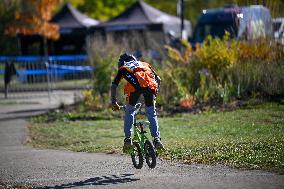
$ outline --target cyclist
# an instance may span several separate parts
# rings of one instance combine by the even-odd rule
[[[127,82],[124,89],[124,92],[126,96],[126,107],[124,121],[124,132],[125,136],[123,150],[125,151],[131,147],[132,143],[131,136],[132,126],[134,122],[134,116],[135,106],[140,96],[143,95],[144,97],[146,113],[148,119],[150,123],[150,128],[151,134],[154,139],[153,143],[157,150],[165,148],[161,142],[160,138],[160,134],[158,122],[155,105],[155,98],[158,92],[160,84],[160,78],[148,63],[139,61],[131,54],[124,53],[120,57],[118,63],[118,71],[112,83],[111,88],[111,96],[112,108],[114,111],[119,109],[116,97],[116,91],[121,79],[125,79]]]

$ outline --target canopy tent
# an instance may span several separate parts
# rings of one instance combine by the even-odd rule
[[[99,24],[99,21],[93,19],[83,14],[69,4],[67,3],[68,4],[64,5],[62,9],[52,18],[51,22],[58,24],[60,28],[60,33],[61,35],[73,33],[78,34],[78,32],[82,32],[86,33],[88,28]]]
[[[117,31],[136,30],[162,30],[166,33],[170,33],[176,37],[180,37],[181,33],[180,29],[181,21],[178,17],[170,15],[159,10],[147,4],[143,0],[139,0],[128,8],[123,12],[119,15],[113,18],[106,22],[100,24],[97,26],[104,28],[105,32]],[[185,29],[190,36],[191,33],[191,24],[189,20],[184,20]]]
[[[51,20],[51,22],[59,25],[59,30],[60,36],[59,40],[55,41],[48,41],[48,50],[50,55],[69,54],[78,54],[85,53],[85,39],[88,34],[88,29],[99,24],[99,21],[93,19],[83,14],[69,4],[65,4],[59,12],[55,14]],[[42,38],[39,36],[21,36],[22,46],[22,55],[34,55],[43,54],[42,46]]]

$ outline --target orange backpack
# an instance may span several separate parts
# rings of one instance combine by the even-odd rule
[[[137,79],[141,88],[149,88],[155,92],[156,94],[158,86],[158,85],[155,79],[155,76],[149,64],[145,62],[136,61],[132,61],[124,64],[120,69],[125,68],[131,73],[135,74],[134,75]],[[127,94],[129,95],[130,93],[135,91],[134,87],[129,83],[128,82],[124,89],[125,94]]]

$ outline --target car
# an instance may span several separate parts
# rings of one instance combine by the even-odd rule
[[[274,18],[273,21],[273,27],[274,37],[277,42],[283,45],[284,45],[284,17],[280,18]]]
[[[193,34],[193,38],[190,39],[190,41],[193,45],[193,46],[197,43],[202,43],[207,36],[210,35],[214,37],[222,38],[225,34],[226,31],[230,33],[230,38],[245,39],[243,40],[255,39],[261,37],[273,37],[272,23],[272,19],[269,10],[265,7],[261,5],[255,5],[240,7],[236,5],[230,5],[220,8],[218,8],[203,10],[199,18]]]

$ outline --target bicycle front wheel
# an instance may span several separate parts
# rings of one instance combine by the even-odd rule
[[[156,164],[156,156],[155,149],[152,143],[148,140],[146,140],[144,145],[145,155],[146,162],[150,169],[151,168],[155,168]]]
[[[143,166],[143,155],[142,150],[139,144],[140,143],[134,142],[133,145],[133,152],[131,154],[132,162],[135,168],[137,169],[141,169]]]

